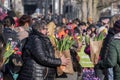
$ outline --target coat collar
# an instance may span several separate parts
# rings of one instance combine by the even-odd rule
[[[48,38],[47,35],[45,35],[41,33],[36,30],[33,29],[32,32],[33,30],[32,34],[37,35],[42,38]]]
[[[120,39],[120,32],[114,35],[114,39]]]

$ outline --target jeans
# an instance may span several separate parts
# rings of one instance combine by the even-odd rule
[[[107,71],[107,79],[110,80],[114,80],[113,72],[113,68],[108,68]]]
[[[104,80],[104,76],[105,77],[102,70],[100,69],[95,69],[96,78],[97,76],[100,80]]]

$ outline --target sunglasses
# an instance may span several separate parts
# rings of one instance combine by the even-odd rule
[[[43,28],[44,30],[48,30],[48,28]]]

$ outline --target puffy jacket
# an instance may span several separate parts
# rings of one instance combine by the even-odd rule
[[[49,78],[53,77],[54,77],[56,67],[59,66],[60,66],[61,62],[62,61],[58,58],[55,58],[54,55],[54,51],[50,42],[49,38],[40,33],[36,31],[33,31],[32,35],[29,36],[31,37],[29,37],[25,46],[24,53],[23,52],[23,57],[24,63],[18,79],[19,80],[47,80],[43,78],[45,78],[46,75],[48,78],[51,77]],[[49,80],[51,79],[47,79]]]

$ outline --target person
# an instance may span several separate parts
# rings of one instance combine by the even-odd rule
[[[8,78],[6,74],[4,74],[4,62],[3,64],[4,60],[3,55],[5,51],[6,43],[5,43],[2,31],[3,31],[3,23],[4,22],[0,21],[0,79],[8,80]],[[9,80],[11,80],[10,77]]]
[[[4,75],[3,70],[3,64],[4,66],[3,61],[3,56],[5,49],[5,44],[2,34],[0,32],[0,79],[3,79],[3,73]],[[4,80],[6,80],[5,78]],[[10,80],[10,79],[9,78],[9,80]]]
[[[7,16],[6,11],[3,7],[0,6],[0,20],[2,20]]]
[[[56,46],[54,39],[55,39],[55,30],[56,26],[54,22],[53,21],[47,24],[48,29],[47,33],[48,32],[47,34],[49,37],[53,47],[55,48]]]
[[[13,28],[13,29],[15,33],[15,35],[18,35],[16,36],[15,36],[11,34],[11,36],[9,36],[8,40],[8,42],[10,37],[11,39],[13,36],[17,39],[16,40],[12,39],[12,40],[9,41],[11,42],[16,44],[14,46],[18,48],[20,52],[21,51],[22,53],[23,49],[23,48],[26,42],[27,38],[28,37],[29,37],[30,30],[29,29],[30,24],[31,20],[30,16],[26,15],[23,15],[19,20],[20,26],[15,28]],[[6,65],[5,63],[5,72],[4,70],[5,74],[6,75],[10,78],[10,79],[15,80],[18,78],[19,72],[20,71],[23,64],[23,61],[21,56],[12,54],[11,56],[10,54],[9,61]],[[7,19],[6,22],[7,24]]]
[[[120,35],[119,37],[120,33],[120,20],[117,20],[114,25],[114,29],[113,27],[115,34],[114,36],[113,36],[108,44],[108,50],[106,52],[106,57],[103,59],[99,61],[97,65],[95,65],[95,69],[96,68],[102,69],[113,68],[113,75],[114,79],[112,80],[119,80],[120,78],[120,66],[119,68],[120,64],[120,59],[119,58],[120,52],[120,48],[119,50],[120,46],[119,48],[120,42]]]
[[[4,28],[3,31],[3,35],[5,43],[7,43],[9,38],[12,38],[13,41],[17,41],[17,35],[15,34],[17,34],[15,30],[14,31],[15,26],[15,22],[13,18],[9,16],[6,16],[3,21]]]
[[[110,27],[108,31],[108,34],[104,40],[103,45],[101,49],[100,56],[102,61],[106,56],[106,54],[108,49],[108,45],[110,42],[112,38],[115,34],[114,30],[115,32],[114,27],[115,20],[116,21],[120,19],[120,15],[117,14],[113,16],[112,17],[110,21]],[[107,68],[109,69],[103,71],[105,72],[104,75],[105,75],[105,79],[109,80],[113,80],[113,68]]]
[[[87,27],[85,22],[80,22],[79,27],[77,28],[79,28],[81,33],[85,33]]]
[[[18,23],[19,21],[19,26],[15,28],[16,33],[17,31],[17,36],[18,40],[22,41],[24,39],[28,37],[30,32],[31,32],[31,28],[30,27],[32,22],[32,18],[28,15],[22,15],[19,20]]]
[[[19,26],[18,21],[19,20],[16,14],[13,10],[11,10],[7,12],[7,15],[13,18],[15,22],[15,27],[18,27]]]
[[[5,45],[6,45],[4,40],[2,32],[3,28],[3,23],[4,22],[0,21],[0,68],[2,66],[3,58],[2,56],[4,52]]]
[[[33,27],[32,32],[28,38],[23,54],[23,59],[24,63],[19,75],[18,80],[54,80],[56,71],[55,70],[58,66],[63,65],[67,65],[69,62],[69,58],[65,58],[63,55],[61,58],[55,58],[54,54],[54,50],[50,41],[48,37],[47,36],[47,28],[46,23],[42,22],[36,22]]]
[[[93,20],[90,16],[87,20],[87,24],[89,25],[93,24]]]

